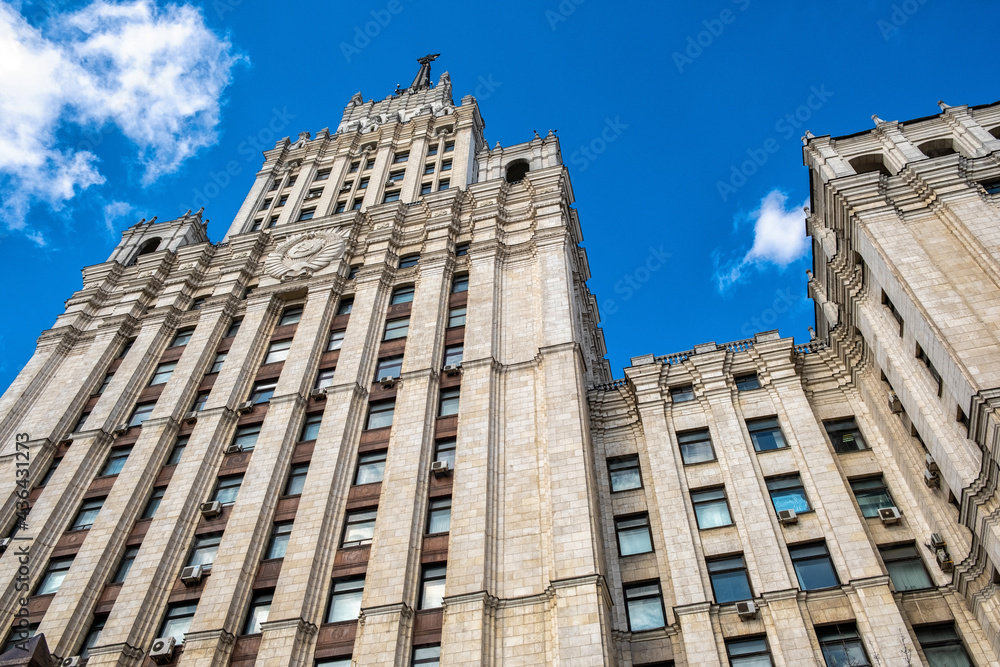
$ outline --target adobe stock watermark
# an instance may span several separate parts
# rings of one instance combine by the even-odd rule
[[[15,577],[15,591],[19,594],[10,635],[14,647],[27,651],[27,641],[31,638],[28,599],[30,588],[30,567],[31,563],[30,544],[18,544],[14,554],[17,558],[18,568]],[[19,536],[19,532],[27,529],[27,518],[29,510],[29,498],[31,489],[28,483],[30,461],[29,434],[19,432],[15,437],[15,494],[18,500],[15,505],[16,522],[12,542],[30,542],[31,538]]]
[[[370,45],[372,40],[379,36],[392,21],[394,16],[400,15],[404,8],[401,0],[389,0],[384,9],[373,10],[369,12],[373,20],[365,22],[363,26],[355,25],[351,43],[341,41],[339,47],[347,63],[348,63],[365,48]]]
[[[894,35],[898,33],[902,26],[906,24],[912,16],[918,12],[922,5],[926,4],[929,0],[904,0],[902,3],[892,5],[892,10],[887,19],[879,19],[876,24],[880,31],[884,40],[887,41]]]
[[[557,30],[560,23],[567,21],[570,16],[576,11],[577,7],[585,2],[585,0],[561,0],[554,10],[550,9],[545,11],[545,17],[553,31]]]
[[[214,0],[212,6],[215,11],[217,16],[220,20],[224,19],[225,15],[234,11],[239,6],[243,4],[244,0]]]
[[[731,164],[728,180],[718,180],[716,184],[717,190],[723,202],[738,191],[755,173],[769,161],[770,157],[779,151],[782,145],[775,137],[768,137],[759,147],[746,149],[747,158],[738,164]],[[781,139],[786,141],[792,139],[804,125],[834,94],[823,85],[811,87],[806,102],[780,117],[774,124],[775,132],[779,133]]]
[[[748,338],[759,332],[770,330],[777,321],[780,315],[788,311],[797,301],[794,297],[790,288],[775,290],[775,297],[771,305],[763,310],[758,316],[753,317],[742,325],[741,334]]]
[[[607,316],[616,314],[619,309],[619,303],[628,301],[649,282],[653,275],[663,267],[672,255],[664,251],[663,245],[656,247],[650,246],[645,260],[628,273],[624,274],[613,286],[614,292],[621,295],[620,301],[615,299],[607,299],[601,304],[602,314],[602,321],[606,321]]]
[[[704,20],[702,24],[705,29],[687,37],[686,46],[682,52],[676,50],[672,54],[672,58],[679,73],[683,73],[685,67],[694,63],[723,33],[727,26],[735,22],[738,14],[729,8],[725,8],[719,13],[718,17]],[[741,12],[749,8],[752,0],[730,0]]]
[[[570,162],[582,172],[586,170],[592,162],[607,150],[608,145],[616,141],[629,126],[621,122],[620,117],[617,116],[613,119],[606,117],[604,126],[598,135],[586,144],[581,146],[570,155]]]
[[[478,101],[483,101],[487,99],[499,88],[503,85],[502,82],[494,81],[492,73],[485,76],[480,75],[477,79],[478,84],[472,94]]]

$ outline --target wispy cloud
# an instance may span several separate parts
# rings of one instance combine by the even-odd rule
[[[216,141],[221,95],[231,79],[232,68],[242,59],[227,40],[209,31],[199,10],[189,5],[170,5],[161,9],[149,0],[116,3],[98,0],[77,11],[49,17],[44,31],[29,24],[11,5],[0,3],[0,148],[0,219],[9,230],[20,230],[37,243],[44,244],[43,231],[31,228],[27,220],[31,207],[42,202],[57,210],[86,188],[105,182],[90,144],[62,145],[57,134],[68,129],[89,132],[118,131],[135,145],[143,185],[176,170],[184,160]]]
[[[121,201],[113,201],[103,206],[104,222],[110,237],[115,241],[115,222],[119,219],[129,214],[134,209],[129,203]]]
[[[758,269],[771,265],[783,268],[804,256],[810,249],[805,234],[805,214],[803,208],[808,202],[786,209],[787,195],[775,188],[763,198],[758,209],[750,213],[749,219],[754,222],[754,241],[752,246],[741,258],[726,262],[720,261],[717,253],[716,260],[717,268],[715,276],[719,291],[723,292],[739,281],[745,278],[749,269]]]

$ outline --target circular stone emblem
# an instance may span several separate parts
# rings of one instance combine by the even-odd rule
[[[279,244],[269,255],[265,263],[265,272],[277,279],[282,280],[303,275],[309,276],[342,257],[346,248],[346,240],[334,230],[323,232],[311,232],[294,236]]]

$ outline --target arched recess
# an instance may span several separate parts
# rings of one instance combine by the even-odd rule
[[[885,163],[882,153],[874,153],[856,157],[849,160],[850,166],[859,174],[874,172],[878,172],[887,176],[892,176],[893,174]]]
[[[152,253],[158,250],[161,240],[159,237],[153,237],[141,243],[136,253],[128,263],[127,266],[131,266],[136,264],[140,256]]]
[[[505,176],[506,183],[517,183],[523,180],[526,175],[530,170],[530,166],[527,160],[517,160],[507,165]]]
[[[954,141],[950,138],[931,140],[916,147],[929,158],[935,158],[953,154],[960,152],[955,149]]]

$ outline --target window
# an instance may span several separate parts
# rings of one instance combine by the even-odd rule
[[[690,465],[710,461],[714,461],[716,458],[708,430],[702,428],[701,430],[678,433],[677,437],[684,465]]]
[[[84,500],[69,530],[85,530],[91,528],[103,505],[105,498],[95,498],[97,499]]]
[[[243,635],[249,635],[258,634],[262,632],[261,624],[267,621],[273,598],[273,591],[262,591],[254,594],[250,604],[243,630]]]
[[[187,345],[191,338],[194,330],[192,327],[187,329],[183,329],[177,332],[169,347],[172,348]]]
[[[376,452],[364,453],[359,455],[354,484],[359,485],[382,482],[387,454],[385,450]]]
[[[237,427],[231,446],[238,447],[244,451],[249,451],[254,449],[261,429],[261,423],[256,423]]]
[[[343,540],[341,546],[344,548],[355,547],[370,544],[373,538],[377,511],[373,509],[360,511],[349,512],[346,517]]]
[[[460,390],[457,386],[451,388],[441,389],[439,395],[439,411],[438,416],[443,417],[457,415],[459,411]]]
[[[214,533],[204,535],[196,536],[191,553],[187,562],[187,566],[199,566],[197,565],[209,566],[213,564],[218,552],[222,537],[222,533]]]
[[[141,516],[141,519],[152,519],[155,515],[160,505],[165,494],[166,486],[154,488]]]
[[[405,172],[403,171],[397,171],[389,173],[388,182],[393,185],[395,182],[403,180]]]
[[[107,388],[111,381],[113,377],[114,373],[107,373],[98,389],[96,390],[95,395],[102,395]]]
[[[210,390],[208,391],[199,392],[196,396],[193,405],[192,403],[191,411],[195,412],[199,412],[204,410],[208,399],[210,395]]]
[[[398,190],[386,192],[383,199],[383,203],[398,201],[400,198],[400,191]]]
[[[738,391],[746,391],[758,389],[761,387],[758,377],[756,373],[738,375],[734,377],[734,380]]]
[[[375,377],[376,381],[380,380],[385,377],[399,378],[403,359],[402,355],[379,359],[378,362]]]
[[[732,523],[724,488],[717,488],[692,491],[691,496],[695,511],[698,525],[700,530],[731,525]]]
[[[293,522],[289,521],[274,524],[265,556],[265,559],[274,559],[283,558],[286,554],[291,532],[293,526]]]
[[[8,635],[6,642],[0,650],[0,653],[5,653],[21,643],[35,636],[39,627],[39,623],[31,623],[26,627],[15,624]]]
[[[456,438],[446,438],[436,442],[435,447],[435,461],[440,461],[448,463],[449,469],[454,469],[455,460]]]
[[[694,400],[695,397],[692,385],[682,385],[684,386],[671,387],[669,391],[673,403],[680,403]]]
[[[197,601],[187,602],[176,603],[168,605],[166,614],[162,625],[157,635],[159,637],[173,637],[178,644],[182,643],[185,635],[189,629],[197,608]]]
[[[449,189],[450,185],[450,179],[443,179],[439,181],[438,187],[438,191],[443,191]]]
[[[799,474],[795,475],[766,479],[767,488],[776,512],[784,510],[792,510],[799,514],[811,511],[811,507],[807,498]]]
[[[389,304],[394,305],[413,302],[414,293],[414,285],[409,285],[396,288],[393,293]]]
[[[42,487],[46,486],[61,463],[62,458],[53,458],[53,459],[49,467],[37,486]]]
[[[302,221],[309,220],[313,218],[315,214],[315,207],[310,209],[305,209],[301,211],[299,216],[297,220]]]
[[[836,452],[841,453],[864,450],[868,448],[864,439],[860,431],[857,426],[853,417],[834,420],[825,421],[824,425]]]
[[[359,210],[362,208],[363,200],[362,196],[354,199],[352,203],[351,210]]]
[[[456,244],[455,251],[456,256],[467,256],[470,245],[470,243],[465,242],[463,243]]]
[[[302,306],[292,306],[287,308],[283,311],[277,326],[289,325],[298,323],[301,319],[303,308]]]
[[[716,558],[707,560],[709,574],[716,602],[722,604],[752,599],[753,595],[751,590],[743,555],[737,555],[721,558]]]
[[[407,317],[387,321],[383,340],[387,341],[401,338],[405,338],[408,334],[409,318]]]
[[[747,426],[755,451],[760,452],[781,449],[788,446],[784,438],[776,417],[771,417],[747,421]]]
[[[165,465],[173,465],[179,463],[182,457],[189,440],[189,436],[182,436],[177,438]]]
[[[154,386],[167,383],[177,365],[177,362],[167,362],[158,365],[148,386]]]
[[[340,301],[336,313],[337,316],[343,315],[347,315],[351,313],[353,308],[353,298],[345,298]]]
[[[665,623],[662,599],[659,583],[649,582],[625,586],[623,590],[626,604],[626,610],[630,630],[634,632],[664,627]]]
[[[345,211],[347,206],[346,200],[342,201],[338,201],[336,205],[334,213],[341,213]]]
[[[221,371],[222,367],[227,356],[228,352],[219,352],[215,357],[209,371],[209,374],[217,373]]]
[[[421,183],[421,187],[420,194],[423,195],[430,194],[433,190],[433,183],[431,182]]]
[[[122,349],[117,358],[124,358],[130,350],[135,343],[135,339],[133,338],[126,341]]]
[[[263,380],[255,383],[249,400],[255,405],[269,402],[274,393],[277,384],[277,380]]]
[[[415,266],[419,263],[419,254],[410,254],[412,255],[407,255],[400,258],[398,268],[407,268]]]
[[[207,297],[197,297],[192,303],[190,310],[200,310],[203,306],[207,300]]]
[[[62,558],[55,558],[50,560],[39,586],[34,595],[43,595],[55,593],[58,591],[70,568],[73,562],[74,556]]]
[[[348,173],[354,173],[358,172],[360,164],[360,162],[359,161],[355,161],[350,164],[349,168]],[[369,168],[371,167],[365,167],[367,168],[365,169]]]
[[[432,498],[429,503],[428,516],[427,534],[437,534],[448,533],[450,529],[451,506],[452,502],[450,497],[445,498]]]
[[[125,447],[112,449],[99,475],[101,477],[105,476],[118,475],[123,468],[128,457],[132,450],[131,446]]]
[[[447,171],[452,169],[452,162],[450,159],[442,162],[441,169],[443,171]]]
[[[870,663],[859,634],[854,623],[844,623],[815,628],[825,662],[828,667],[869,667]]]
[[[218,501],[224,505],[230,505],[234,503],[238,494],[243,479],[243,475],[238,475],[219,478],[212,500]]]
[[[303,490],[305,481],[309,467],[309,462],[295,464],[291,466],[289,474],[284,491],[284,496],[300,495]]]
[[[302,441],[309,441],[317,439],[322,419],[322,413],[314,413],[312,414],[307,414],[305,418],[299,440]]]
[[[251,230],[252,231],[258,231],[262,228],[263,218],[259,218],[255,220],[254,221],[252,225]]]
[[[434,156],[438,154],[438,145],[437,144],[428,147],[427,156]]]
[[[916,347],[916,358],[922,362],[929,371],[937,386],[937,394],[940,398],[942,394],[943,386],[942,378],[931,361],[923,348],[917,342]]]
[[[361,266],[357,265],[349,267],[348,280],[355,280],[361,267]]]
[[[392,425],[394,409],[394,401],[383,401],[370,404],[368,418],[366,428],[368,430],[388,427]]]
[[[242,323],[242,318],[238,318],[233,320],[230,325],[225,335],[226,338],[235,336],[239,330]]]
[[[371,169],[374,167],[375,163],[375,159],[368,159],[365,166],[365,170]]]
[[[462,363],[464,350],[464,346],[461,344],[445,347],[443,365],[446,366],[458,366]]]
[[[412,663],[413,667],[418,667],[422,666],[427,667],[436,666],[440,665],[440,645],[430,645],[426,646],[413,647]]]
[[[314,664],[314,667],[352,667],[352,660],[349,656],[348,658],[337,658],[321,660],[317,660]]]
[[[879,509],[895,506],[893,500],[885,483],[884,478],[881,476],[850,480],[850,485],[864,517],[870,518],[879,517]]]
[[[425,165],[424,171],[424,175],[426,175],[433,174],[435,170],[435,165],[434,163],[430,163]]]
[[[649,525],[648,514],[628,517],[616,517],[615,524],[620,556],[626,556],[651,552],[653,550]]]
[[[973,667],[973,664],[959,636],[956,631],[953,623],[948,624],[914,627],[914,632],[923,651],[929,667]]]
[[[902,337],[904,332],[904,321],[902,316],[896,308],[891,300],[888,296],[885,291],[882,291],[881,302],[889,311],[892,316],[896,321],[898,325],[899,336]]]
[[[272,216],[268,219],[267,228],[271,228],[275,227],[279,218],[279,216],[275,215],[273,216]]]
[[[458,275],[453,278],[451,293],[459,293],[468,291],[469,283],[468,275]]]
[[[368,177],[364,177],[366,178],[363,178],[359,181],[358,190],[367,189],[369,184],[370,180]]]
[[[318,372],[314,389],[324,389],[333,385],[333,382],[335,374],[335,369],[331,368],[332,369],[323,369]]]
[[[801,590],[813,590],[834,587],[839,585],[839,581],[827,548],[825,542],[817,542],[801,545],[789,545],[788,549]]]
[[[331,331],[329,337],[326,350],[329,351],[339,350],[341,349],[346,331],[344,330],[339,330],[337,331]]]
[[[409,152],[408,151],[404,152],[400,152],[395,154],[393,158],[393,163],[396,164],[402,163],[407,161],[409,156]]]
[[[421,592],[419,604],[419,609],[428,609],[441,607],[443,603],[446,575],[446,564],[436,564],[423,566],[421,585]]]
[[[286,205],[288,201],[289,197],[288,195],[283,195],[279,200],[275,207],[282,207]],[[294,181],[290,181],[285,187],[289,187]]]
[[[71,431],[73,433],[80,432],[83,428],[90,413],[88,412],[83,412]]]
[[[273,200],[274,199],[268,198],[263,201],[259,210],[263,211],[269,208]]]
[[[448,316],[448,328],[451,328],[461,326],[465,326],[467,309],[464,305],[463,307],[450,308]]]
[[[297,175],[292,175],[284,185],[283,187],[286,188],[290,187],[294,185],[297,179]]]
[[[642,488],[639,462],[637,454],[608,460],[608,467],[612,492],[617,492],[634,489]]]
[[[733,667],[769,667],[773,665],[765,637],[741,638],[726,640],[726,647],[729,664]]]
[[[454,151],[454,142],[447,142],[445,145],[444,152],[450,152]]]
[[[322,169],[317,172],[314,181],[318,181],[327,180],[331,173],[332,169]],[[357,171],[357,167],[358,163],[355,162],[351,164],[352,171]]]
[[[286,361],[292,341],[288,339],[270,343],[268,350],[263,363],[267,364]]]
[[[906,545],[888,546],[880,546],[878,550],[896,591],[907,591],[931,588],[933,584],[914,543]]]
[[[359,617],[361,608],[365,578],[362,576],[336,580],[333,581],[330,602],[326,622],[356,621]]]
[[[126,548],[113,577],[110,583],[123,583],[127,577],[130,570],[139,551],[140,546],[131,546]]]

